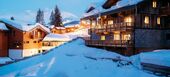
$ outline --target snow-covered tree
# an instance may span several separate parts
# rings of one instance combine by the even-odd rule
[[[50,17],[50,25],[54,25],[55,21],[55,16],[53,11],[52,10]]]
[[[54,15],[55,23],[54,21],[54,26],[58,27],[62,27],[63,26],[62,21],[62,19],[60,11],[58,8],[58,6],[56,4],[55,10],[53,11],[55,11]]]
[[[44,25],[45,24],[44,17],[44,11],[43,11],[39,9],[37,12],[36,21],[36,23],[39,23]]]

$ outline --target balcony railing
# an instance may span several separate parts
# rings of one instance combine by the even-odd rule
[[[105,41],[99,40],[85,40],[86,45],[99,46],[105,46],[118,47],[132,47],[133,45],[133,41],[129,40],[103,40]]]
[[[110,25],[106,25],[102,28],[93,28],[89,29],[89,33],[94,32],[95,33],[97,33],[100,32],[98,33],[103,32],[110,32],[118,30],[118,31],[123,30],[124,31],[128,30],[132,30],[134,27],[134,23],[128,22],[130,23],[124,23],[126,22],[122,23],[115,23]]]
[[[160,10],[160,14],[170,14],[170,6],[165,6],[167,7],[162,7]]]

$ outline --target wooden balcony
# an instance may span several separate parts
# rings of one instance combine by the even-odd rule
[[[167,7],[161,7],[160,12],[160,14],[169,15],[170,15],[170,6],[165,6]]]
[[[115,47],[132,47],[133,45],[132,41],[133,43],[133,41],[128,40],[130,41],[124,40],[103,40],[105,41],[99,40],[87,40],[86,38],[85,43],[86,45],[95,46],[102,46]]]
[[[93,32],[94,33],[98,33],[107,32],[120,31],[129,31],[133,30],[134,26],[134,23],[115,23],[111,25],[105,25],[105,27],[99,29],[97,28],[93,28],[89,29],[89,34]]]

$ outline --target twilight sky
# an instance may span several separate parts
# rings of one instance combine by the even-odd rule
[[[47,21],[49,20],[49,16],[51,11],[55,6],[57,4],[62,13],[63,17],[63,18],[71,16],[70,17],[78,18],[77,19],[81,17],[85,10],[91,3],[96,2],[100,2],[105,0],[1,0],[0,3],[0,18],[11,18],[9,17],[13,16],[17,19],[21,21],[29,22],[33,22],[35,19],[36,12],[39,8],[44,10],[45,12],[45,20]]]

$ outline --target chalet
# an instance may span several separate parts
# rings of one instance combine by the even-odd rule
[[[0,24],[0,57],[4,57],[8,55],[8,40],[7,42],[8,38],[7,33],[8,29],[5,24],[1,23]]]
[[[47,35],[46,36],[43,40],[42,43],[42,50],[44,51],[49,50],[53,48],[57,47],[65,43],[66,42],[70,41],[69,37],[63,34],[55,34],[51,33]]]
[[[89,33],[91,36],[85,39],[86,45],[94,47],[104,48],[110,50],[115,50],[122,54],[127,55],[131,55],[145,51],[159,49],[166,49],[170,48],[170,0],[106,0],[103,4],[98,7],[91,6],[85,14],[83,18],[81,18],[81,22],[84,24],[90,25]]]
[[[69,32],[73,32],[79,28],[79,21],[74,21],[64,24],[65,28],[66,28],[66,32],[69,33]]]
[[[52,26],[51,30],[50,28],[51,32],[51,33],[58,34],[62,34],[66,33],[66,31],[65,27],[58,27]]]
[[[30,25],[16,21],[16,20],[0,19],[0,22],[4,23],[8,29],[7,33],[6,35],[8,39],[7,42],[9,43],[2,43],[4,44],[8,44],[7,49],[8,47],[8,55],[10,58],[17,59],[21,59],[21,58],[30,56],[35,55],[42,52],[42,42],[43,38],[51,31],[49,29],[40,24]],[[6,39],[2,39],[2,41],[4,40]]]

